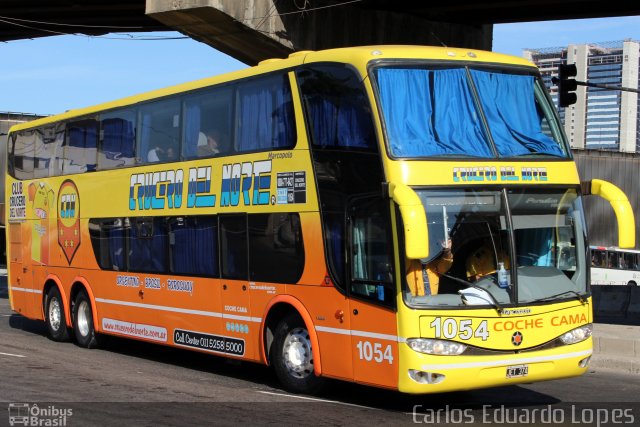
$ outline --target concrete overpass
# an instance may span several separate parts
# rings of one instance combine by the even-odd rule
[[[0,4],[0,41],[73,33],[99,35],[114,32],[160,31],[174,29],[249,64],[271,57],[283,57],[294,51],[366,44],[429,44],[491,49],[493,24],[512,22],[631,15],[640,15],[640,2],[625,0],[446,0],[141,0],[3,0]]]

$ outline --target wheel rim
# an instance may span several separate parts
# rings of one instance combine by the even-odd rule
[[[296,328],[289,332],[284,342],[283,349],[283,357],[285,366],[287,370],[293,377],[300,378],[305,378],[313,372],[313,359],[310,340],[308,332],[302,328]]]
[[[88,303],[85,301],[81,301],[79,304],[77,314],[77,327],[80,333],[83,337],[88,335],[89,333],[91,312]]]
[[[60,329],[61,321],[61,308],[60,303],[58,299],[54,297],[50,300],[49,304],[48,315],[49,323],[51,327],[54,331],[58,331]]]

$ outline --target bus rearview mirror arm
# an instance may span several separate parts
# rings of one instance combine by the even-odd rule
[[[635,248],[635,221],[633,211],[630,202],[622,190],[613,184],[603,180],[597,179],[592,180],[581,183],[583,195],[596,195],[608,201],[612,207],[616,216],[618,227],[618,247],[623,248]]]
[[[413,259],[427,258],[429,254],[428,235],[427,221],[424,207],[419,197],[414,190],[403,184],[390,182],[387,186],[388,196],[398,205],[404,227],[405,248],[406,258]]]

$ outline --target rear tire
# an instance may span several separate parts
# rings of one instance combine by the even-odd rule
[[[46,293],[45,306],[45,322],[48,334],[48,335],[53,341],[62,342],[69,340],[69,331],[67,327],[64,311],[64,305],[58,287],[54,286]]]
[[[73,311],[73,326],[76,342],[79,346],[87,348],[94,348],[98,347],[98,341],[95,330],[93,320],[93,316],[90,299],[85,291],[81,290],[77,295],[74,302]]]
[[[314,375],[314,362],[310,337],[305,324],[298,315],[291,314],[282,319],[276,328],[271,355],[271,361],[278,379],[286,390],[295,393],[306,393],[311,394],[319,392],[325,386],[325,379]]]

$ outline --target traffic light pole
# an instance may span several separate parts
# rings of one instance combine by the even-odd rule
[[[579,81],[575,80],[576,84],[581,86],[585,86],[605,89],[616,90],[625,91],[629,92],[640,93],[640,90],[631,88],[616,86],[601,84],[592,83]]]

